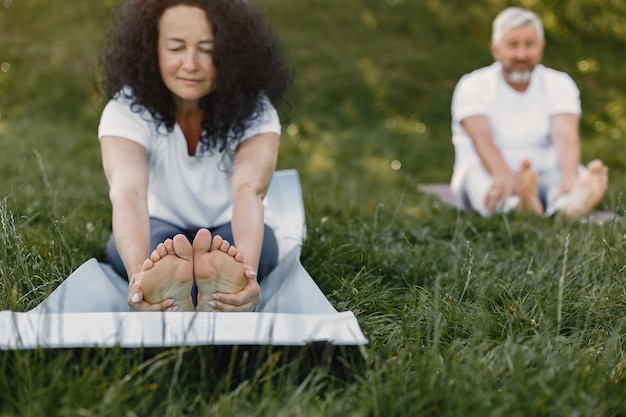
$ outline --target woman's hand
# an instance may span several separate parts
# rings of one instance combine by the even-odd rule
[[[256,306],[260,303],[260,288],[257,279],[257,275],[253,268],[246,266],[244,269],[244,274],[247,282],[243,289],[239,292],[234,294],[218,293],[212,295],[213,300],[209,302],[210,307],[214,308],[215,311],[230,312],[248,312],[253,311]]]
[[[130,311],[175,311],[174,300],[172,299],[166,299],[157,304],[151,304],[143,299],[143,293],[141,289],[141,278],[144,272],[139,272],[132,277],[129,281],[129,286],[128,303]]]

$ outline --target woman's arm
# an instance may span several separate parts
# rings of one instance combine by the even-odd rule
[[[259,301],[260,290],[256,277],[263,240],[264,228],[264,208],[263,201],[276,167],[279,144],[279,135],[272,133],[265,133],[251,137],[240,144],[235,153],[232,171],[233,208],[232,219],[233,242],[238,252],[242,254],[246,272],[247,283],[243,290],[235,294],[226,294],[220,293],[215,303],[218,310],[225,311],[241,311],[252,310]]]
[[[147,205],[148,172],[147,163],[147,157],[145,148],[136,142],[120,137],[107,136],[100,139],[101,151],[104,171],[109,185],[109,195],[112,206],[112,224],[115,243],[128,274],[129,280],[129,294],[128,299],[131,310],[166,310],[169,300],[165,300],[159,304],[151,305],[144,301],[140,286],[142,265],[149,255],[149,217]]]

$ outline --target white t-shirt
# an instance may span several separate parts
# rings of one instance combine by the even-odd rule
[[[524,159],[529,159],[536,170],[540,171],[557,166],[557,153],[551,138],[551,117],[557,114],[566,113],[580,115],[581,111],[579,90],[569,75],[538,64],[533,71],[528,89],[524,92],[517,92],[508,85],[501,74],[501,62],[495,62],[491,65],[462,76],[455,89],[452,100],[452,131],[455,150],[455,171],[471,166],[480,161],[469,136],[460,124],[464,118],[475,115],[484,115],[488,118],[495,144],[500,150],[509,167],[515,172]]]
[[[168,133],[165,127],[158,128],[148,111],[132,112],[129,100],[119,94],[109,102],[102,113],[97,137],[114,136],[129,139],[143,146],[147,152],[149,176],[148,195],[148,205],[149,215],[169,222],[185,229],[209,228],[221,225],[231,221],[232,213],[232,194],[230,176],[232,158],[222,152],[213,151],[202,152],[199,144],[195,156],[189,156],[184,135],[179,125],[175,123],[174,130]],[[278,115],[266,96],[261,96],[265,109],[261,114],[245,132],[240,142],[260,133],[282,133]],[[236,148],[237,144],[232,145],[232,149]]]

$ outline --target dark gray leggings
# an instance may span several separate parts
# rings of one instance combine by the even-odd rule
[[[265,225],[264,236],[257,277],[259,282],[275,268],[278,262],[278,244],[274,232],[269,226]],[[183,234],[192,242],[197,231],[184,230],[168,222],[154,218],[150,218],[150,252],[152,252],[157,246],[168,238],[172,238],[178,234]],[[113,236],[111,233],[106,249],[107,258],[112,267],[119,275],[128,280],[127,273],[114,242]],[[220,236],[231,244],[234,242],[232,231],[231,222],[208,230],[215,236]],[[192,292],[192,296],[195,301],[197,291],[194,284]]]

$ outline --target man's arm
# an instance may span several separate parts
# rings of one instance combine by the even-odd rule
[[[482,163],[485,167],[493,176],[493,182],[489,193],[486,198],[485,204],[489,210],[493,210],[499,200],[509,197],[515,192],[515,178],[505,161],[499,149],[494,143],[491,129],[487,117],[482,115],[476,115],[464,118],[460,123],[472,140],[475,149]]]
[[[562,176],[559,193],[567,193],[571,191],[578,176],[578,169],[580,162],[580,147],[578,130],[579,116],[575,114],[566,113],[557,114],[552,117],[552,122],[551,135],[557,151],[559,166],[561,170]]]

